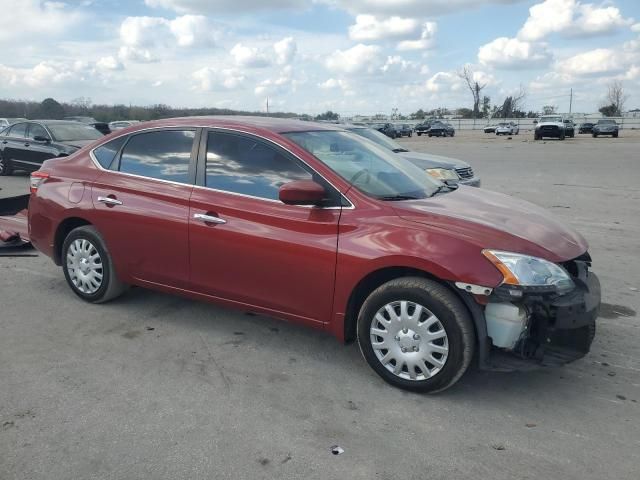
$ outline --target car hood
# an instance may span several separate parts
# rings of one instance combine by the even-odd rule
[[[70,141],[57,142],[68,147],[79,149],[96,141],[97,140],[68,140]]]
[[[587,251],[589,245],[582,236],[545,210],[528,202],[498,193],[476,188],[461,186],[455,191],[422,200],[395,202],[393,208],[402,219],[441,229],[452,235],[464,238],[481,249],[488,248],[532,255],[556,262],[562,262],[578,257]]]
[[[399,152],[398,154],[415,165],[423,169],[432,168],[444,168],[448,169],[463,168],[467,168],[470,166],[465,162],[460,160],[442,156],[424,153],[415,152],[411,151],[412,152]]]

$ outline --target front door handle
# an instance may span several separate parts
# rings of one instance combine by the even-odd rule
[[[110,206],[123,205],[123,202],[111,197],[105,197],[99,196],[97,199],[98,202],[103,203]]]
[[[216,216],[204,214],[194,214],[193,218],[202,221],[206,223],[223,224],[227,224],[226,220]]]

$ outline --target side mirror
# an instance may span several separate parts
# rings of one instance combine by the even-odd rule
[[[33,140],[37,142],[47,143],[51,140],[47,137],[41,136],[35,135],[37,136],[34,136]]]
[[[294,181],[283,184],[279,189],[279,198],[282,203],[289,205],[317,205],[326,197],[327,193],[324,187],[313,181],[309,180],[302,180],[300,181]]]

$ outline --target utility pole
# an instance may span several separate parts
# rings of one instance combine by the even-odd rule
[[[569,114],[573,113],[572,112],[572,104],[573,94],[573,90],[571,87],[570,92],[570,99]]]
[[[269,99],[267,96],[266,101],[266,113],[269,114]]]

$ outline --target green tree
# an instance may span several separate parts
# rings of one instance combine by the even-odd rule
[[[618,107],[614,104],[612,102],[612,104],[604,106],[599,109],[599,112],[603,114],[604,116],[609,117],[618,116],[619,114]]]
[[[329,110],[327,112],[320,114],[315,117],[315,120],[324,120],[335,121],[339,119],[339,114],[336,113]]]
[[[41,102],[39,110],[39,115],[46,119],[59,119],[63,118],[65,114],[65,110],[63,106],[58,102],[52,98],[46,98]]]

